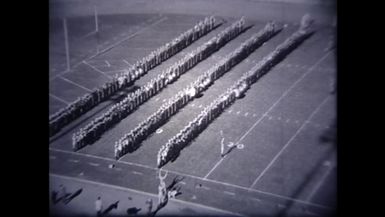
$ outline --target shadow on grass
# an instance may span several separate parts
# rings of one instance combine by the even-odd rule
[[[116,203],[112,203],[112,204],[108,206],[109,207],[104,210],[102,216],[103,214],[103,216],[107,214],[113,209],[117,209],[118,207],[118,205],[119,201],[114,202]]]

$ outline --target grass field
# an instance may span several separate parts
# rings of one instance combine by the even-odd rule
[[[336,72],[334,51],[325,51],[335,30],[330,26],[315,25],[317,32],[250,88],[244,97],[231,106],[187,147],[174,162],[167,164],[163,169],[168,171],[167,184],[177,175],[185,177],[182,184],[182,193],[177,200],[215,208],[231,215],[262,216],[287,215],[292,216],[322,216],[331,214],[336,205],[336,146],[332,143],[322,142],[321,136],[331,130],[336,117],[336,95],[331,93],[335,85]],[[142,143],[141,147],[132,154],[128,154],[118,161],[114,160],[113,143],[159,108],[162,103],[187,85],[264,26],[264,22],[245,18],[252,27],[180,77],[177,81],[142,105],[137,110],[104,134],[97,142],[76,152],[71,151],[71,138],[73,133],[118,101],[118,95],[94,108],[50,139],[50,174],[88,181],[102,185],[117,186],[121,189],[133,189],[144,194],[157,194],[158,181],[156,177],[156,156],[159,149],[169,139],[178,132],[207,105],[231,85],[240,75],[248,70],[294,32],[298,26],[291,24],[218,80],[199,98],[195,99],[163,125],[160,132],[152,135]],[[165,14],[142,14],[138,15],[100,16],[99,49],[106,51],[96,56],[96,37],[92,32],[92,17],[74,18],[67,20],[70,44],[74,47],[71,57],[72,69],[66,73],[64,47],[60,20],[52,20],[50,43],[50,114],[106,81],[113,75],[192,26],[204,16]],[[135,83],[139,87],[188,53],[205,42],[232,23],[235,18],[223,17],[226,23],[149,72]],[[220,157],[221,130],[226,142],[238,142],[243,144],[243,148],[234,150],[224,158]],[[71,203],[94,203],[75,200]],[[84,182],[85,190],[92,184]],[[111,190],[102,190],[108,196]],[[114,168],[107,167],[112,163],[116,164]],[[53,183],[61,182],[51,177]]]

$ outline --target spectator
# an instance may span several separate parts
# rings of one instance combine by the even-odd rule
[[[95,202],[95,209],[97,213],[97,215],[98,217],[102,216],[102,201],[100,195]]]

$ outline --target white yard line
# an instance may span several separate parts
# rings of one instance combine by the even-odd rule
[[[143,175],[143,173],[135,171],[132,171],[133,174],[139,175]]]
[[[311,72],[312,72],[314,68],[322,62],[330,53],[331,52],[328,52],[321,58],[305,73],[294,83],[288,88],[274,104],[264,113],[260,119],[256,121],[254,125],[238,140],[238,142],[242,141],[251,131],[264,117],[265,116],[281,101],[289,92],[290,91],[301,81]]]
[[[67,81],[67,82],[72,84],[89,92],[91,92],[93,91],[79,84],[68,79],[61,76],[58,77],[65,81]]]
[[[68,105],[69,104],[71,103],[53,94],[49,93],[49,97],[50,96],[58,100],[59,101],[64,103]]]
[[[317,207],[325,209],[332,209],[329,207],[318,204],[305,201],[293,198],[268,192],[266,192],[254,189],[249,189],[249,188],[237,185],[219,181],[210,179],[204,179],[200,177],[193,175],[183,173],[164,169],[161,170],[178,175],[197,179],[202,181],[206,181],[219,184],[249,191],[263,194],[286,200],[298,202],[299,203]],[[83,156],[93,158],[100,159],[116,163],[117,162],[116,160],[112,158],[102,157],[94,155],[85,154],[83,153],[70,151],[62,150],[54,148],[49,148],[49,150],[59,152],[81,156]],[[149,169],[156,171],[158,171],[158,168],[153,167],[146,165],[131,162],[125,161],[119,161],[119,163],[136,166]]]
[[[224,193],[230,195],[235,196],[235,193],[227,191],[223,191]]]
[[[92,166],[99,166],[101,164],[91,162],[87,163]]]
[[[206,180],[208,177],[217,167],[223,160],[227,155],[226,155],[220,159],[209,172],[205,175],[203,179]]]
[[[98,69],[92,65],[88,63],[84,60],[83,63],[87,65],[96,71],[104,75],[110,79],[113,78],[111,76],[102,71]]]
[[[330,97],[330,95],[328,95],[316,108],[306,120],[307,121],[303,122],[301,126],[290,139],[281,149],[274,157],[269,163],[266,167],[255,180],[251,186],[249,187],[252,188],[256,185],[256,184],[267,171],[274,163],[283,152],[291,143],[294,139],[302,130],[307,124],[308,122],[319,110],[327,101]]]
[[[86,38],[92,35],[93,34],[97,33],[97,31],[95,30],[93,31],[88,33],[76,39],[76,41],[78,41],[82,39]]]
[[[334,169],[335,165],[331,166],[330,166],[326,172],[325,172],[321,178],[321,179],[314,188],[307,198],[306,201],[310,202],[313,197],[318,191],[319,189],[322,185],[332,170]]]
[[[125,62],[128,66],[132,66],[131,65],[127,60],[124,59],[121,61]]]
[[[306,75],[307,75],[318,65],[331,53],[329,52],[322,57],[305,73],[295,82],[289,87],[273,105],[256,121],[241,137],[236,143],[238,143],[242,141],[267,115],[289,92],[290,91],[301,81],[303,80]],[[224,159],[225,158],[221,158],[214,166],[205,176],[206,179]]]
[[[168,19],[167,17],[163,17],[163,18],[149,25],[128,36],[112,45],[97,53],[83,60],[72,66],[73,69],[85,61],[88,61],[102,53],[103,53],[115,47],[121,43],[133,37],[147,29],[159,23],[164,21],[164,20]],[[65,74],[69,72],[67,70],[56,75],[49,79],[49,81],[51,81],[55,79],[57,77]]]

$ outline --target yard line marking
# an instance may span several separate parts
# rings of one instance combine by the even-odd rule
[[[167,17],[163,17],[163,18],[149,25],[144,27],[136,32],[128,36],[112,45],[104,49],[98,53],[94,54],[87,58],[82,61],[87,61],[113,48],[123,42],[133,37],[147,29],[159,23],[164,21],[164,20],[168,19]],[[66,74],[66,73],[70,71],[65,70],[57,75],[49,79],[49,81],[51,81],[55,79],[58,76]],[[83,62],[81,61],[76,64],[75,64],[71,67],[74,68],[81,64]]]
[[[107,67],[110,67],[111,66],[109,62],[106,60],[105,61],[107,65]]]
[[[219,181],[211,179],[206,179],[197,176],[179,172],[170,170],[162,169],[164,171],[178,175],[197,179],[202,181],[206,181],[214,183],[232,187],[245,190],[250,192],[254,192],[263,194],[278,198],[296,202],[304,204],[321,208],[326,209],[330,209],[332,208],[326,206],[314,203],[301,200],[285,196],[259,190],[255,189],[251,189],[243,186],[233,184]],[[69,151],[53,148],[50,147],[49,150],[59,152],[76,155],[89,157],[92,158],[100,159],[117,163],[117,160],[110,158],[93,155],[77,152]],[[149,169],[156,171],[158,171],[158,168],[153,167],[146,165],[141,164],[127,161],[119,161],[119,163],[126,164],[132,166],[136,166]]]
[[[106,71],[103,72],[109,74],[115,73],[114,74],[123,72],[127,71],[124,69],[119,69],[121,70]]]
[[[127,60],[124,59],[121,61],[125,62],[128,66],[132,66],[131,65]]]
[[[49,150],[59,152],[70,154],[71,154],[93,158],[104,160],[116,163],[117,161],[117,160],[112,158],[102,157],[94,155],[87,154],[78,152],[69,151],[53,148],[50,147]],[[155,168],[148,166],[140,164],[129,162],[123,161],[119,161],[119,162],[124,164],[133,165],[145,168],[157,170],[157,168]]]
[[[88,162],[89,165],[94,166],[99,166],[101,164],[90,162]]]
[[[330,166],[326,172],[325,172],[321,178],[321,179],[317,184],[309,195],[305,200],[310,202],[313,197],[318,191],[319,189],[322,185],[330,173],[334,168],[334,164],[333,166]]]
[[[49,92],[49,96],[50,96],[68,105],[69,104],[71,103],[57,96],[50,93]]]
[[[323,56],[306,72],[295,82],[290,86],[266,112],[247,130],[236,143],[238,143],[242,141],[255,127],[256,126],[264,119],[267,115],[292,89],[308,74],[318,65],[330,54],[330,51]],[[219,164],[225,158],[221,158],[215,166],[205,175],[204,179],[208,179],[207,178],[211,173]]]
[[[111,77],[112,76],[108,75],[102,71],[100,70],[88,63],[84,60],[83,63],[87,65],[96,71],[102,74],[111,79]]]
[[[135,171],[132,171],[133,174],[139,175],[143,175],[143,173]]]
[[[101,186],[106,187],[112,188],[129,192],[134,192],[139,194],[143,194],[148,196],[157,198],[158,196],[157,194],[151,193],[146,192],[138,190],[120,186],[103,183],[95,181],[92,181],[80,178],[61,175],[52,173],[50,173],[49,176],[65,179],[72,180],[80,182],[92,184]],[[225,213],[230,215],[243,216],[245,216],[238,213],[228,211],[217,208],[204,205],[186,201],[174,198],[170,198],[169,200],[178,202],[186,204],[190,206],[194,206],[212,210],[215,211]]]
[[[92,35],[93,34],[94,34],[98,31],[95,30],[93,31],[88,33],[76,39],[76,41],[78,41],[82,39],[86,38]]]
[[[187,184],[183,181],[181,181],[178,183],[185,185]]]
[[[230,194],[229,195],[235,196],[235,193],[227,191],[222,191],[226,194]]]
[[[227,155],[224,156],[224,157],[219,160],[209,172],[205,175],[203,179],[206,180],[207,178],[215,169],[223,160]]]
[[[235,114],[239,115],[240,113],[240,111],[239,111]]]
[[[274,104],[263,114],[261,118],[257,120],[253,126],[240,138],[238,142],[239,142],[244,139],[257,124],[273,109],[295,86],[307,75],[318,65],[331,53],[329,52],[322,57],[310,68],[309,68],[307,72],[303,74],[300,78],[289,87]]]
[[[61,76],[58,77],[66,81],[67,81],[67,82],[72,84],[89,92],[91,92],[93,91],[79,84],[68,79]]]
[[[283,152],[291,143],[294,139],[302,130],[307,124],[308,123],[307,121],[311,119],[327,101],[329,99],[330,95],[328,95],[316,108],[310,115],[307,119],[295,133],[290,139],[281,149],[274,157],[269,163],[266,167],[255,180],[251,186],[249,187],[252,188],[255,186],[255,185],[267,171],[273,164]]]
[[[80,160],[68,159],[69,162],[78,163],[79,161]]]
[[[103,53],[115,47],[121,43],[133,37],[147,29],[157,24],[166,20],[167,19],[169,18],[165,17],[162,17],[164,18],[160,19],[157,21],[147,26],[142,28],[136,32],[132,34],[127,37],[122,39],[123,40],[118,41],[110,46],[111,47],[106,48],[100,52],[98,52],[100,53],[98,54]]]

